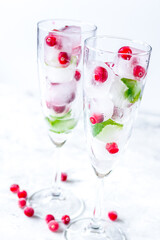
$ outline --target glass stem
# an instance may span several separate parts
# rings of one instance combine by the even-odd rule
[[[102,178],[98,178],[97,190],[95,200],[95,206],[94,208],[92,222],[91,227],[94,229],[99,229],[100,227],[100,225],[99,220],[100,220],[102,216],[102,212],[104,201],[103,202],[104,198],[104,179]]]
[[[54,176],[53,174],[54,178],[54,181],[52,183],[52,195],[55,197],[59,197],[61,195],[60,180],[61,176],[60,175],[60,167],[61,151],[61,147],[58,147],[57,145],[54,155]]]

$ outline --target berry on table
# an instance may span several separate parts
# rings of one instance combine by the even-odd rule
[[[68,215],[64,215],[64,217],[63,215],[61,219],[62,221],[65,225],[69,224],[70,220],[70,217]]]
[[[47,45],[51,47],[55,46],[57,42],[56,39],[56,37],[54,35],[50,34],[47,36],[46,36],[45,40]]]
[[[124,59],[125,60],[130,60],[131,58],[132,51],[130,47],[128,46],[124,46],[120,48],[118,52],[120,57]]]
[[[32,217],[34,214],[34,209],[31,207],[26,207],[24,210],[24,214],[28,217]]]
[[[19,191],[19,185],[15,184],[12,184],[10,187],[10,191],[14,193],[18,193]]]
[[[18,204],[20,208],[24,208],[26,205],[26,199],[25,198],[21,198],[18,200]]]
[[[138,65],[136,66],[135,66],[133,70],[133,74],[135,77],[142,78],[145,74],[145,70],[142,66]]]
[[[27,193],[24,189],[23,191],[19,191],[17,194],[19,199],[20,198],[26,198],[27,197]]]
[[[118,216],[118,215],[116,211],[112,211],[108,213],[108,215],[109,219],[113,221],[117,220]]]
[[[99,66],[95,68],[94,73],[94,80],[98,82],[101,82],[102,83],[106,81],[108,77],[108,73],[106,69],[103,67]]]
[[[111,154],[114,154],[118,152],[119,150],[117,143],[113,142],[111,143],[107,143],[106,146],[107,151]]]
[[[67,177],[68,177],[67,173],[62,172],[61,175],[61,181],[67,181]]]
[[[59,223],[54,220],[53,220],[48,223],[48,227],[50,231],[55,232],[59,229]]]
[[[70,58],[68,54],[65,52],[60,52],[58,56],[59,63],[62,65],[65,65],[69,63],[70,62]]]
[[[81,74],[79,70],[76,70],[75,73],[74,78],[77,80],[75,81],[79,81],[81,77]]]
[[[48,214],[47,216],[46,214],[45,220],[47,224],[51,221],[56,219],[54,217],[54,216],[50,214]]]
[[[94,114],[90,117],[90,121],[93,125],[94,124],[98,123],[103,122],[104,118],[105,117],[101,114]]]

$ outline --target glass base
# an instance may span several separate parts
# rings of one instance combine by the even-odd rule
[[[78,217],[82,213],[84,209],[84,205],[83,201],[79,199],[71,192],[67,190],[61,190],[61,193],[57,195],[53,193],[53,189],[51,188],[47,188],[49,189],[44,189],[37,192],[36,192],[28,198],[28,201],[29,205],[33,207],[35,211],[36,216],[37,216],[44,219],[47,214],[52,214],[56,219],[57,220],[61,220],[61,217],[66,214],[70,216],[71,219],[74,219]]]
[[[108,221],[102,220],[99,221],[97,226],[92,224],[92,219],[88,218],[84,218],[86,219],[82,219],[75,221],[69,225],[65,232],[65,239],[70,240],[114,240],[127,240],[124,234],[115,224]]]

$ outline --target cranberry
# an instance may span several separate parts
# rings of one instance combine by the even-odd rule
[[[55,232],[59,229],[59,225],[58,222],[57,222],[54,220],[53,220],[49,222],[48,225],[49,229],[53,232]]]
[[[67,181],[67,177],[68,177],[67,173],[62,172],[61,175],[61,181]]]
[[[142,78],[145,74],[145,70],[142,66],[138,65],[134,67],[133,71],[133,75],[136,77]]]
[[[24,210],[24,214],[28,217],[32,217],[34,214],[34,209],[31,207],[26,207]]]
[[[65,106],[52,106],[53,110],[57,113],[63,113],[65,109]]]
[[[47,45],[51,47],[55,46],[56,44],[56,37],[51,34],[49,34],[45,39]]]
[[[108,213],[108,216],[110,220],[115,221],[118,217],[118,215],[116,211],[112,211]]]
[[[75,73],[74,78],[77,80],[75,81],[79,81],[81,77],[81,74],[79,70],[76,70]]]
[[[69,55],[65,52],[60,52],[58,56],[59,63],[62,65],[64,65],[69,64],[70,60],[70,59]]]
[[[107,143],[106,146],[107,151],[111,154],[115,154],[116,153],[119,151],[118,145],[114,142],[110,143]]]
[[[26,198],[27,197],[27,193],[24,189],[23,191],[19,191],[17,194],[19,199],[20,198]]]
[[[18,204],[20,208],[22,208],[26,206],[26,199],[25,198],[21,198],[18,200]]]
[[[123,46],[125,47],[121,47],[118,52],[120,57],[121,57],[125,60],[130,60],[132,52],[131,48],[128,46]]]
[[[19,191],[19,185],[15,184],[12,184],[10,187],[10,191],[14,193],[20,192]]]
[[[93,125],[94,124],[98,123],[103,122],[104,118],[105,117],[101,114],[94,114],[90,117],[90,121]]]
[[[64,217],[63,215],[61,219],[63,223],[67,225],[67,223],[68,225],[70,221],[70,217],[68,215],[64,215]]]
[[[95,81],[100,82],[102,83],[106,81],[108,77],[108,73],[106,69],[100,66],[99,66],[95,68],[94,73],[94,77]]]
[[[56,219],[54,217],[54,216],[50,214],[48,214],[47,216],[46,214],[45,220],[47,224],[51,221]]]

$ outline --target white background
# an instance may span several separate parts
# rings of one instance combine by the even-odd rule
[[[5,82],[9,82],[18,87],[20,92],[22,87],[33,92],[38,92],[38,86],[36,62],[36,25],[39,20],[50,18],[62,18],[82,20],[94,23],[98,26],[98,33],[124,37],[141,40],[145,41],[151,45],[153,49],[148,76],[148,80],[144,94],[141,108],[146,111],[153,112],[160,112],[160,108],[158,103],[160,103],[159,88],[160,90],[160,67],[159,69],[160,61],[160,0],[92,0],[82,0],[80,1],[72,0],[5,0],[0,0],[0,81]]]

